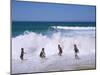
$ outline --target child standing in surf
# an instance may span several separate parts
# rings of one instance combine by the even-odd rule
[[[58,48],[59,52],[58,55],[61,56],[62,56],[62,53],[63,51],[60,45],[58,43]]]
[[[79,51],[79,49],[78,49],[76,44],[74,44],[74,49],[75,55],[75,59],[79,59],[78,55]]]
[[[40,51],[40,56],[41,58],[45,58],[45,56],[46,58],[44,49],[43,47],[41,53]]]
[[[21,48],[21,52],[20,57],[21,60],[24,60],[24,56],[25,52],[24,53],[24,48]]]

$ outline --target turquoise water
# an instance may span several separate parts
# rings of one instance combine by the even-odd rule
[[[27,31],[38,33],[45,34],[50,34],[51,32],[55,32],[56,30],[52,28],[53,26],[58,27],[56,26],[69,27],[95,27],[96,25],[96,23],[94,22],[28,22],[24,21],[26,22],[22,21],[13,21],[12,24],[12,37],[15,37],[21,34],[22,34]],[[69,31],[68,29],[67,32]],[[62,31],[64,31],[63,29]]]

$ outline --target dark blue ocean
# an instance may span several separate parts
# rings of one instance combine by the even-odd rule
[[[22,34],[27,31],[32,32],[44,34],[47,34],[49,32],[50,34],[50,31],[53,32],[57,31],[53,28],[51,27],[55,26],[56,29],[57,26],[66,27],[95,27],[96,26],[96,22],[30,22],[24,21],[26,22],[22,21],[13,21],[12,24],[12,37],[15,37],[21,34]]]

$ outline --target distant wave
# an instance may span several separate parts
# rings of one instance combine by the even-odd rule
[[[87,30],[90,29],[88,30],[92,29],[90,30],[95,30],[95,27],[80,27],[76,26],[78,27],[74,27],[62,26],[51,26],[51,28],[58,29],[64,29],[68,30],[66,29],[77,30]]]

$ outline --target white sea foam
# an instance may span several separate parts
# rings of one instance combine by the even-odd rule
[[[63,47],[65,49],[63,50],[67,52],[65,53],[73,52],[73,44],[74,44],[76,43],[81,51],[81,52],[84,51],[85,48],[86,52],[89,52],[95,49],[95,38],[81,36],[77,37],[69,37],[61,36],[61,33],[60,32],[56,33],[53,34],[51,38],[50,36],[50,38],[45,35],[39,34],[33,33],[35,32],[30,32],[30,33],[22,35],[20,35],[14,38],[12,38],[12,52],[13,58],[19,58],[20,52],[20,48],[23,48],[21,47],[25,48],[25,51],[29,53],[30,51],[30,53],[34,53],[35,51],[39,52],[37,51],[41,51],[42,48],[45,48],[45,50],[48,57],[50,54],[56,54],[58,51],[57,45],[60,43]]]
[[[78,68],[75,67],[79,67],[76,63],[74,59],[73,59],[74,57],[73,44],[77,44],[77,48],[78,47],[80,51],[79,55],[81,59],[82,60],[79,60],[78,64],[81,64],[79,65],[84,67],[79,68],[81,69],[87,66],[87,67],[92,68],[96,67],[95,66],[95,37],[90,37],[82,35],[78,36],[78,33],[77,36],[69,37],[62,35],[61,36],[62,32],[59,32],[53,33],[51,37],[48,37],[48,35],[36,34],[38,33],[31,32],[27,32],[26,34],[26,32],[22,35],[20,35],[16,37],[12,38],[12,62],[13,60],[12,67],[12,73],[22,73],[39,72],[51,71],[68,70],[77,70]],[[41,60],[39,58],[39,54],[42,48],[45,48],[46,55],[46,59],[47,57],[48,61],[42,61],[45,63],[41,63]],[[22,63],[19,62],[20,58],[19,59],[20,55],[20,50],[22,47],[24,48],[26,53],[24,57],[25,57],[26,61]],[[58,46],[56,45],[60,44],[63,50],[63,54],[62,58],[57,57],[58,51]],[[95,33],[93,32],[95,31],[91,31],[91,33]],[[82,33],[84,32],[79,32]],[[59,62],[61,63],[56,63]],[[89,33],[88,31],[87,33]],[[96,34],[92,34],[94,35]],[[70,65],[72,66],[69,66]],[[66,66],[68,67],[65,67]]]
[[[92,30],[90,29],[95,30],[95,27],[79,27],[75,26],[77,27],[73,27],[61,26],[51,26],[51,28],[58,29],[64,29],[68,30],[66,29],[77,30]]]

